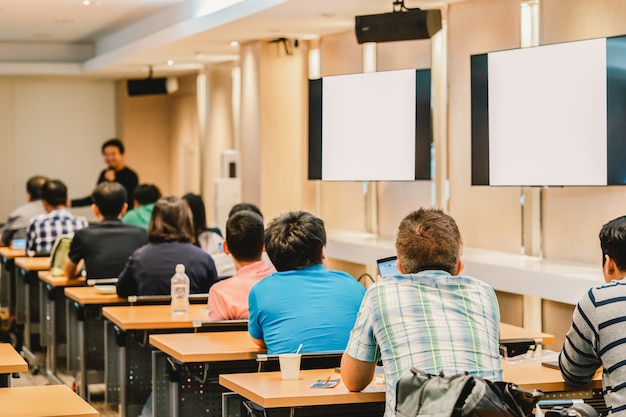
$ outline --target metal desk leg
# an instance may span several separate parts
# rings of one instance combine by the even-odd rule
[[[32,324],[32,318],[30,309],[31,307],[31,285],[29,281],[28,271],[20,270],[23,279],[24,291],[24,323],[24,342],[22,348],[22,352],[29,363],[29,365],[33,367],[33,373],[38,373],[39,364],[38,359],[33,350],[31,334],[34,328]]]
[[[179,415],[178,406],[178,390],[179,382],[175,382],[171,381],[167,374],[167,369],[169,357],[160,350],[152,350],[152,395],[153,417],[176,417]]]

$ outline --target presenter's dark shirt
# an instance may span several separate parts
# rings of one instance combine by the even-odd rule
[[[123,223],[119,220],[105,220],[98,224],[79,230],[75,234],[70,247],[69,257],[74,263],[78,263],[81,259],[85,259],[85,266],[87,273],[87,278],[113,278],[118,277],[126,264],[130,255],[138,248],[148,243],[147,233],[145,229]]]
[[[218,281],[218,277],[214,262],[210,255],[191,243],[179,242],[170,242],[150,243],[138,249],[132,254],[119,278],[117,285],[117,292],[120,297],[127,297],[133,295],[169,295],[171,291],[171,279],[175,272],[176,264],[183,264],[190,281],[190,294],[208,293],[211,286]]]
[[[125,167],[121,170],[116,172],[116,177],[115,181],[121,184],[127,190],[127,202],[130,210],[133,206],[133,202],[132,195],[139,182],[138,176],[132,169]],[[72,207],[80,207],[87,206],[92,204],[92,200],[91,196],[72,200]],[[108,168],[101,171],[97,183],[99,184],[106,181],[105,174]]]

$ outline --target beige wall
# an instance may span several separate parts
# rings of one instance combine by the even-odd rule
[[[448,141],[450,193],[449,212],[457,220],[466,246],[519,253],[521,242],[521,227],[520,188],[471,187],[470,55],[497,50],[520,47],[519,29],[520,13],[520,0],[472,0],[472,1],[450,4],[448,16],[448,33],[449,135]]]
[[[126,92],[126,81],[118,82],[117,95],[118,105],[117,109],[119,121],[118,135],[124,142],[126,146],[126,163],[138,173],[140,183],[151,183],[156,185],[165,196],[173,193],[172,161],[169,148],[170,128],[169,120],[170,108],[167,95],[156,95],[129,97]]]
[[[601,252],[598,239],[598,233],[602,225],[614,218],[623,215],[626,211],[626,188],[621,186],[612,187],[584,187],[552,188],[542,191],[543,207],[542,217],[543,229],[543,243],[544,255],[549,258],[597,264],[600,269]],[[626,33],[626,2],[614,0],[596,0],[589,2],[578,0],[552,0],[542,2],[542,21],[543,43],[552,43],[599,37],[619,35]]]
[[[67,184],[70,197],[80,197],[90,194],[96,183],[100,170],[104,168],[100,151],[101,142],[116,135],[115,102],[115,83],[108,81],[31,77],[2,77],[0,81],[0,152],[2,159],[0,166],[0,193],[3,197],[0,202],[0,218],[4,221],[12,209],[26,202],[25,182],[33,174],[41,174],[60,179]],[[90,208],[74,209],[78,214],[92,216]]]

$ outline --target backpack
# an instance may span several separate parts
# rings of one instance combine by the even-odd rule
[[[69,254],[70,248],[74,233],[61,235],[57,238],[51,250],[50,254],[51,266],[50,270],[52,276],[59,276],[64,275],[64,266]]]
[[[427,416],[436,417],[483,417],[487,416],[510,417],[525,417],[531,414],[535,405],[544,394],[537,390],[529,391],[522,390],[513,383],[500,382],[494,382],[466,373],[457,374],[447,378],[442,374],[434,375],[412,368],[410,374],[399,379],[396,388],[396,417],[405,417]]]

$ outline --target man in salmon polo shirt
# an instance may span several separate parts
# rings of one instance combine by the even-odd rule
[[[265,277],[277,271],[273,265],[262,258],[264,243],[264,226],[262,216],[250,210],[243,210],[232,215],[228,220],[226,226],[226,238],[223,244],[223,253],[232,255],[234,261],[236,272],[232,277],[223,280],[213,285],[209,291],[208,300],[209,317],[210,321],[248,319],[248,297],[251,287]]]

